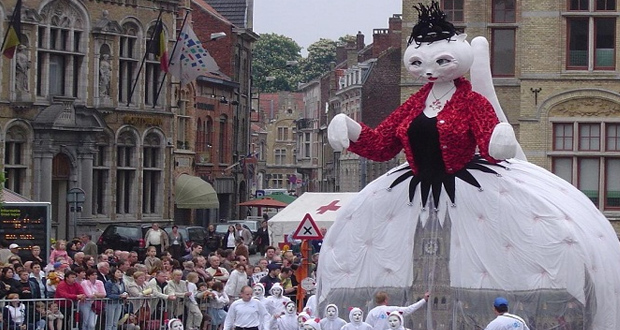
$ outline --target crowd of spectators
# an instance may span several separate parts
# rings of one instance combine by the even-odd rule
[[[136,251],[111,250],[98,251],[90,235],[85,234],[71,241],[59,240],[52,245],[50,256],[41,256],[41,249],[38,245],[25,250],[14,244],[7,245],[0,241],[0,298],[3,302],[3,330],[65,330],[79,326],[80,330],[115,330],[121,325],[133,322],[142,329],[160,328],[147,324],[155,319],[161,325],[164,319],[180,318],[189,330],[218,330],[224,322],[227,307],[239,297],[243,287],[261,282],[268,289],[275,283],[280,283],[286,296],[295,299],[298,282],[293,271],[299,264],[298,256],[290,251],[280,251],[276,247],[260,244],[262,252],[256,264],[251,264],[245,239],[265,239],[258,235],[254,237],[233,227],[235,244],[232,248],[224,237],[208,235],[204,242],[194,242],[189,249],[179,250],[178,237],[159,235],[163,230],[154,224],[146,238],[146,255],[142,259]],[[75,316],[71,312],[79,312],[79,325]],[[42,299],[37,304],[27,299]],[[25,303],[32,306],[19,309]]]

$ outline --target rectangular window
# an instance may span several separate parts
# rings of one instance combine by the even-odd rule
[[[304,157],[306,158],[310,158],[311,156],[311,134],[309,133],[305,133],[304,152]]]
[[[599,11],[614,11],[616,8],[616,0],[596,0],[596,10]]]
[[[275,164],[278,165],[282,165],[286,164],[286,149],[276,149],[275,152]]]
[[[143,172],[143,187],[142,212],[145,214],[153,214],[157,212],[157,191],[159,191],[159,187],[160,171],[153,171],[149,170]]]
[[[620,158],[612,158],[606,160],[605,189],[605,206],[608,208],[620,208]]]
[[[560,151],[573,151],[573,124],[553,124],[554,136],[554,141],[553,150]]]
[[[585,11],[589,10],[589,0],[569,0],[569,10],[574,11]]]
[[[595,51],[594,55],[595,61],[594,69],[607,69],[614,70],[615,52],[615,32],[616,18],[594,18],[595,30],[595,45],[594,43]]]
[[[116,201],[116,213],[121,214],[126,214],[131,212],[132,197],[134,193],[134,190],[132,185],[135,172],[134,170],[117,170]]]
[[[552,166],[553,166],[552,170],[554,174],[568,182],[573,183],[572,175],[573,171],[573,165],[572,158],[566,157],[568,158],[563,158],[557,157],[559,158],[553,158]]]
[[[493,5],[493,12],[492,21],[495,23],[512,23],[516,22],[516,7],[515,0],[493,0],[492,7]]]
[[[104,169],[93,169],[92,206],[92,215],[105,214],[105,203],[106,189],[108,185],[108,170]]]
[[[515,76],[515,29],[492,29],[492,72],[493,76]]]
[[[620,124],[607,124],[606,127],[606,150],[609,151],[620,151]]]
[[[588,151],[595,151],[600,149],[600,124],[579,124],[579,150]]]
[[[277,130],[277,140],[282,141],[287,141],[288,139],[288,127],[278,127]]]
[[[132,94],[132,102],[128,102],[129,97],[133,83],[134,76],[138,66],[138,60],[134,51],[135,45],[137,42],[137,38],[128,36],[120,37],[119,71],[119,76],[118,97],[119,101],[125,104],[131,103],[136,99]]]
[[[464,22],[464,0],[442,0],[443,7],[442,5],[443,10],[447,17],[445,18],[449,21],[458,23],[460,22]]]
[[[598,206],[599,202],[599,159],[593,158],[578,158],[578,170],[579,176],[578,183],[578,187],[594,204]]]
[[[567,23],[568,27],[568,34],[567,39],[569,44],[568,47],[568,64],[569,68],[580,69],[587,69],[589,61],[588,50],[589,39],[588,18],[569,18]]]

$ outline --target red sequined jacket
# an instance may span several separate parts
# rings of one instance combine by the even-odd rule
[[[471,90],[471,83],[462,77],[455,80],[456,90],[452,97],[437,116],[437,125],[442,155],[446,172],[452,174],[463,168],[473,157],[477,146],[482,157],[493,163],[498,163],[488,153],[489,141],[494,128],[499,122],[491,104],[481,95]],[[358,140],[350,143],[349,151],[353,152],[363,157],[376,161],[386,161],[391,159],[404,148],[407,160],[415,174],[418,174],[418,169],[414,161],[413,152],[408,141],[407,131],[413,119],[422,113],[425,108],[425,103],[432,86],[432,82],[424,86],[391,114],[373,130],[362,123],[362,130]]]

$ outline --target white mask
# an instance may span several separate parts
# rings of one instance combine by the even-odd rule
[[[362,320],[362,312],[360,311],[354,311],[352,314],[352,321],[355,322],[361,322]]]
[[[288,314],[294,314],[296,310],[296,306],[295,303],[291,302],[290,302],[286,304],[285,309]]]
[[[278,287],[273,287],[271,291],[272,295],[274,295],[276,297],[280,297],[282,294],[282,289],[281,289]]]
[[[400,328],[401,324],[400,318],[394,315],[392,315],[388,317],[388,322],[390,329],[396,329]]]
[[[263,295],[264,293],[263,288],[261,286],[257,285],[253,287],[253,295],[257,297],[259,297]]]
[[[332,306],[328,306],[330,307],[327,307],[326,312],[328,318],[332,318],[336,316],[336,308]]]

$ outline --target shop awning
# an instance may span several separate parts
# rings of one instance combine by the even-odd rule
[[[217,194],[212,185],[198,177],[186,174],[182,174],[176,179],[175,188],[175,203],[177,208],[188,209],[204,209],[219,208],[219,203]]]

